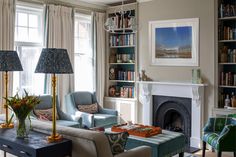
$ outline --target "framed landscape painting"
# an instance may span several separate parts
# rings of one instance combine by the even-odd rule
[[[199,54],[198,50],[199,36],[199,18],[192,18],[190,19],[167,20],[159,21],[153,21],[149,22],[149,40],[151,56],[151,61],[152,65],[171,66],[199,66]]]

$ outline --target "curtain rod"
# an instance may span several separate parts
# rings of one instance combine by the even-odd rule
[[[76,11],[80,11],[93,12],[93,11],[105,13],[105,11],[106,13],[105,8],[104,9],[100,8],[96,8],[84,6],[76,4],[74,4],[70,2],[64,2],[56,0],[57,1],[53,0],[54,1],[50,0],[17,0],[20,2],[34,3],[37,4],[35,3],[40,4],[48,4],[61,5],[74,8]]]

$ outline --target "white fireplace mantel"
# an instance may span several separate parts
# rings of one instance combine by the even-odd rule
[[[191,130],[190,147],[200,148],[201,146],[201,130],[203,126],[204,114],[204,87],[208,85],[204,84],[196,84],[188,83],[168,82],[164,82],[144,81],[140,81],[138,82],[139,86],[139,100],[142,105],[142,120],[143,124],[148,125],[152,125],[153,121],[152,117],[153,111],[153,106],[152,102],[153,98],[152,99],[153,95],[166,96],[180,97],[185,98],[190,98],[192,99],[191,104],[192,105]]]

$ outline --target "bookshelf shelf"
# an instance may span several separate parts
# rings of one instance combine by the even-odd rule
[[[236,16],[233,16],[229,17],[224,17],[218,19],[220,20],[236,20]]]
[[[111,82],[119,82],[130,83],[134,83],[136,81],[126,80],[108,80]]]
[[[135,63],[108,63],[111,65],[135,65]]]
[[[219,85],[219,88],[232,88],[236,89],[236,86],[229,86],[223,85]]]
[[[133,45],[124,45],[122,46],[111,46],[109,47],[114,49],[115,48],[135,48],[137,46]]]
[[[232,63],[234,62],[230,63],[219,63],[219,65],[236,65],[236,63]]]
[[[220,43],[226,43],[229,42],[227,43],[232,42],[236,42],[236,40],[219,40]]]

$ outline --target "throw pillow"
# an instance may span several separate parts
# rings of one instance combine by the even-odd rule
[[[113,156],[114,155],[124,152],[126,143],[127,140],[129,135],[128,132],[123,132],[119,133],[105,133],[106,137],[107,136],[110,146]]]
[[[37,117],[39,120],[52,121],[52,113],[53,109],[51,108],[47,109],[34,109],[34,113]],[[56,114],[56,120],[60,119],[59,118],[58,114]]]
[[[77,105],[79,111],[88,113],[93,114],[98,112],[98,104],[96,103],[88,105]]]

